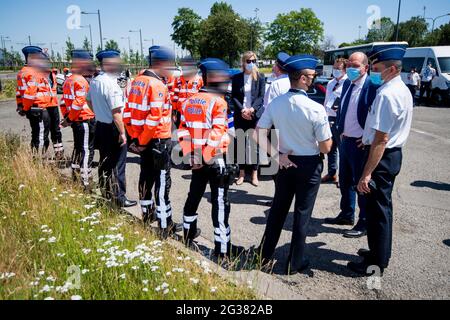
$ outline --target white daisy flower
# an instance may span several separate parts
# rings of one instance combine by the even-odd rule
[[[142,289],[144,292],[148,292],[148,287],[147,289],[146,287]]]
[[[71,295],[71,300],[82,300],[82,297],[78,295],[73,295],[72,297]]]
[[[25,185],[24,184],[20,184],[18,188],[19,192],[20,191],[25,188]]]
[[[211,287],[210,291],[211,293],[215,293],[217,291],[217,287]]]
[[[48,239],[48,243],[55,243],[57,239],[55,238],[57,237],[52,237]]]
[[[190,281],[194,284],[198,284],[199,283],[199,279],[195,278],[190,278]]]
[[[48,297],[43,300],[56,300],[52,297]]]

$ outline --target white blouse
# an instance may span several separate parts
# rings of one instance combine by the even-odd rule
[[[253,79],[252,75],[250,75],[244,74],[244,91],[245,95],[244,96],[243,107],[246,108],[251,108],[252,106],[252,87]]]

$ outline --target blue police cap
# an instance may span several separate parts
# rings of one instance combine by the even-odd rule
[[[310,69],[315,70],[317,66],[318,62],[318,60],[315,56],[303,54],[301,55],[297,55],[293,56],[286,60],[286,61],[283,67],[289,72],[295,72],[300,71],[306,69]]]
[[[199,67],[203,74],[214,71],[219,72],[228,72],[229,68],[228,64],[221,60],[216,58],[208,58],[201,60],[199,64]]]
[[[284,52],[281,52],[277,54],[277,62],[280,67],[284,70],[284,65],[286,62],[290,57],[291,56]]]
[[[405,44],[392,44],[390,45],[376,46],[368,55],[370,62],[374,64],[385,61],[390,61],[394,60],[398,61],[402,60],[409,45]]]
[[[23,48],[22,51],[25,57],[25,59],[27,59],[29,54],[43,53],[41,52],[43,52],[42,48],[41,48],[37,46],[27,46]]]
[[[175,56],[174,52],[170,49],[165,47],[159,46],[153,46],[149,48],[149,52],[150,62],[157,60],[166,61],[173,61],[175,60]]]
[[[101,62],[106,58],[115,58],[120,57],[120,51],[114,50],[103,50],[99,52],[98,52],[96,56],[97,59]]]
[[[91,60],[93,59],[93,55],[89,52],[86,50],[80,49],[76,49],[71,52],[72,59],[76,59]]]

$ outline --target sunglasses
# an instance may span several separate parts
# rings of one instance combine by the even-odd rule
[[[256,64],[257,60],[255,59],[253,60],[248,60],[246,61],[248,65],[249,64],[251,63]]]

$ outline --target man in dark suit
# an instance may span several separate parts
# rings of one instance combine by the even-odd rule
[[[248,52],[243,55],[242,64],[243,72],[234,76],[232,80],[232,87],[231,106],[234,113],[234,122],[236,130],[240,129],[247,133],[248,130],[255,129],[258,121],[264,112],[265,78],[263,74],[259,73],[256,64],[256,56],[253,52]],[[246,163],[252,168],[252,178],[251,182],[254,186],[258,186],[258,160],[252,158],[257,152],[250,135],[247,139],[246,147],[250,147],[251,151],[247,152]],[[241,185],[244,181],[246,165],[240,163],[244,158],[241,153],[247,150],[236,150],[237,161],[240,166],[240,176],[236,185]]]
[[[353,226],[355,222],[356,200],[356,186],[361,176],[364,163],[364,153],[363,146],[361,141],[369,109],[373,102],[377,93],[378,86],[373,85],[368,76],[369,64],[367,56],[363,53],[357,52],[350,56],[347,65],[347,74],[349,79],[343,85],[341,105],[337,117],[337,129],[341,139],[340,150],[340,170],[339,181],[341,193],[340,214],[335,218],[327,218],[324,223],[338,225],[349,225]],[[353,238],[363,237],[367,234],[365,197],[358,195],[358,204],[360,211],[359,220],[352,230],[344,231],[344,237]]]

